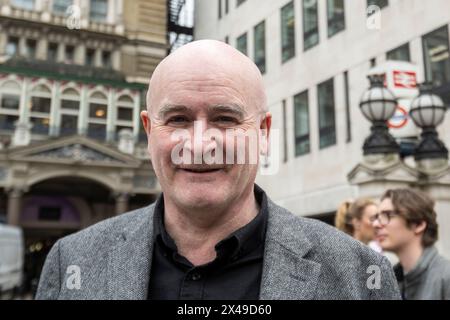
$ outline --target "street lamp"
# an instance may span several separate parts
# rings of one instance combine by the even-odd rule
[[[411,103],[410,115],[416,125],[422,129],[421,139],[415,151],[415,160],[434,159],[448,159],[448,151],[445,145],[438,137],[436,127],[441,124],[444,120],[446,109],[445,105],[441,98],[432,92],[433,87],[431,83],[424,83],[419,85],[419,95]]]
[[[370,87],[362,96],[360,104],[360,108],[363,114],[368,120],[372,122],[371,133],[369,137],[365,140],[363,148],[364,152],[364,155],[399,153],[399,146],[388,130],[387,122],[395,113],[397,106],[397,101],[393,93],[384,86],[385,75],[369,75]]]

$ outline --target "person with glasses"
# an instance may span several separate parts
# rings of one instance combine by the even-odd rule
[[[386,191],[382,197],[378,213],[371,218],[375,230],[376,238],[384,250],[392,252],[397,255],[399,262],[394,269],[403,299],[418,300],[433,300],[450,299],[450,262],[440,255],[434,245],[438,238],[438,225],[436,219],[436,213],[434,209],[434,201],[427,194],[411,189],[396,189]]]

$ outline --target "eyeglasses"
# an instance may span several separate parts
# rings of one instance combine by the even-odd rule
[[[370,222],[373,223],[376,221],[377,221],[381,224],[380,225],[386,226],[390,222],[392,217],[395,216],[399,214],[399,211],[393,210],[385,210],[376,214],[369,218]]]

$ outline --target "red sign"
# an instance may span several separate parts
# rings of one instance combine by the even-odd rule
[[[394,115],[388,122],[388,126],[391,128],[398,129],[403,127],[407,124],[408,120],[408,112],[401,106],[397,106],[397,107],[396,111]]]
[[[394,77],[394,87],[397,88],[412,89],[416,88],[417,84],[416,74],[415,72],[405,71],[399,71],[395,70],[393,71]]]

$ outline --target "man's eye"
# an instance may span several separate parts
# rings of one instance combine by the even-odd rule
[[[188,118],[184,116],[173,116],[167,120],[167,123],[178,124],[183,124],[187,122],[188,122]]]
[[[237,119],[233,118],[234,117],[224,116],[220,116],[215,119],[215,122],[225,123],[229,124],[227,123],[236,123],[238,122]]]

